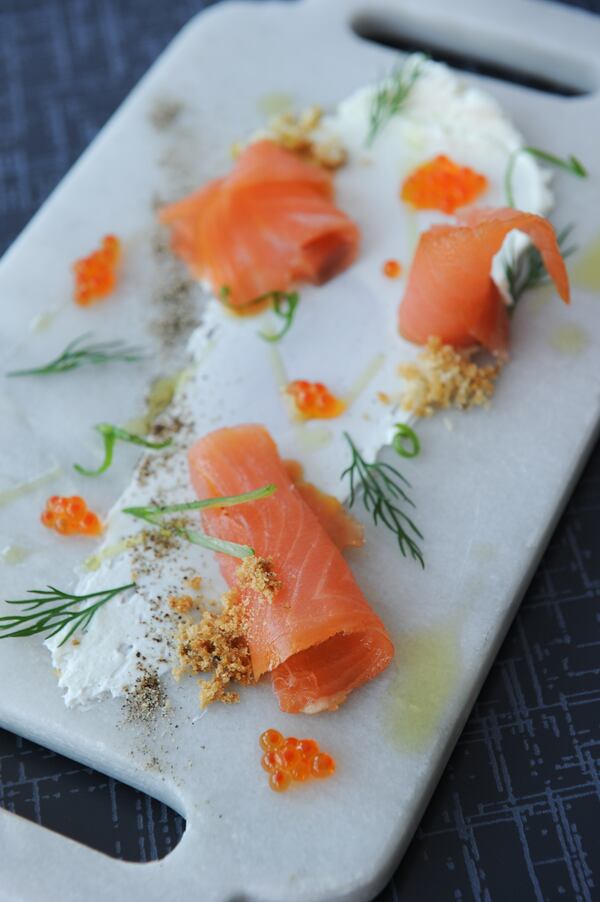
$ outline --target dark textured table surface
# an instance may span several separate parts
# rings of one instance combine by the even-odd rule
[[[559,525],[408,852],[380,901],[387,900],[563,900],[600,900],[600,622],[598,599],[600,595],[600,451],[597,447]],[[206,4],[193,0],[0,0],[0,253],[7,247],[109,116],[180,27]],[[0,731],[0,806],[118,857],[144,862],[165,855],[176,845],[186,827],[181,817],[153,799],[4,731]],[[600,0],[574,4],[600,13]]]

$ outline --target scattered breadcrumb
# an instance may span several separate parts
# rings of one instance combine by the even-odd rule
[[[168,602],[171,609],[178,613],[182,614],[189,613],[194,607],[194,599],[189,595],[182,595],[180,596],[173,596],[169,597]]]
[[[240,590],[247,589],[252,590],[262,595],[271,603],[281,587],[281,581],[276,574],[271,560],[251,555],[243,559],[236,572],[237,585]]]
[[[179,657],[181,665],[178,669],[178,676],[185,672],[200,673],[214,672],[209,680],[201,681],[200,699],[202,709],[216,701],[231,704],[239,701],[239,693],[226,689],[233,679],[244,686],[254,682],[249,648],[245,634],[245,611],[235,590],[229,590],[223,597],[222,611],[218,614],[204,612],[199,623],[187,623],[180,628],[179,639]]]
[[[380,402],[387,405],[391,404],[391,398],[389,394],[383,391],[377,391],[377,397]]]
[[[274,571],[271,560],[250,555],[241,562],[236,572],[236,589],[231,589],[222,596],[220,612],[204,611],[199,622],[193,622],[190,617],[179,629],[179,663],[174,675],[178,678],[187,673],[212,673],[210,679],[200,681],[200,699],[202,709],[216,701],[231,704],[239,701],[239,693],[228,688],[233,680],[245,686],[254,682],[250,653],[247,638],[246,611],[240,592],[251,590],[260,594],[270,603],[281,587],[281,582]],[[188,595],[170,597],[169,605],[180,614],[189,614],[195,606],[193,598]],[[201,577],[192,577],[187,584],[199,589],[202,582]]]
[[[202,579],[199,575],[195,575],[195,576],[188,578],[185,582],[188,587],[194,591],[199,592],[202,586]]]
[[[310,107],[298,115],[288,112],[281,113],[270,120],[266,129],[260,132],[255,138],[268,138],[283,148],[298,154],[328,169],[338,169],[347,162],[348,154],[338,138],[333,135],[325,135],[319,131],[323,115],[322,109],[316,105]],[[243,148],[243,144],[237,143],[231,149],[235,159]]]
[[[400,400],[401,406],[407,411],[421,417],[430,416],[437,410],[453,407],[465,410],[477,406],[487,406],[495,390],[495,382],[506,361],[497,357],[494,364],[481,365],[471,360],[475,350],[459,351],[449,345],[443,344],[440,338],[430,337],[424,350],[414,362],[400,365],[398,371],[408,384]]]

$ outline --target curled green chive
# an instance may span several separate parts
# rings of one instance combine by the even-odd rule
[[[414,430],[406,424],[398,423],[395,426],[396,432],[392,442],[392,446],[398,455],[408,459],[416,457],[420,451],[420,441]]]
[[[112,424],[102,423],[94,427],[102,436],[104,447],[104,458],[102,464],[95,470],[82,467],[78,464],[74,464],[74,469],[81,474],[87,476],[98,476],[107,471],[112,464],[114,448],[117,441],[121,441],[152,450],[161,450],[171,445],[172,439],[170,438],[162,442],[151,442]]]

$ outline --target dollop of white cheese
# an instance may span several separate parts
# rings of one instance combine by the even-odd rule
[[[409,251],[402,261],[408,264],[420,232],[438,222],[454,222],[454,218],[435,211],[412,211],[399,201],[400,186],[413,169],[441,153],[453,160],[486,176],[489,184],[487,191],[476,201],[478,206],[500,207],[508,205],[505,182],[509,160],[526,142],[491,95],[471,85],[443,64],[433,62],[416,53],[405,62],[407,66],[419,66],[419,74],[400,112],[387,121],[368,149],[365,144],[376,85],[362,88],[341,103],[336,113],[323,123],[351,153],[351,165],[338,176],[338,198],[341,206],[368,226],[379,255],[384,255],[386,246],[398,256]],[[529,154],[517,152],[511,181],[516,207],[524,211],[544,215],[553,207],[553,196],[549,188],[551,173]],[[505,273],[506,261],[515,260],[527,244],[527,237],[515,232],[508,236],[501,252],[493,262],[492,276],[510,303]],[[371,244],[366,226],[364,231],[367,253]],[[378,228],[373,222],[374,213],[378,213]],[[362,178],[358,178],[357,166],[362,166]],[[400,248],[398,239],[399,233],[405,238]],[[355,208],[355,200],[359,205],[359,216]]]

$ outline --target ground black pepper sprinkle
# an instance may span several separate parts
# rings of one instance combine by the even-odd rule
[[[184,108],[184,102],[170,98],[159,98],[154,101],[149,113],[149,119],[154,128],[158,131],[164,131],[170,128],[179,117]]]
[[[174,256],[170,248],[166,231],[159,226],[152,240],[152,253],[157,265],[157,277],[152,298],[153,305],[157,312],[151,324],[151,330],[159,339],[164,349],[179,348],[200,323],[200,309],[202,305],[202,293],[198,285],[190,279],[184,267]]]
[[[138,723],[148,726],[152,724],[158,716],[163,715],[169,707],[168,697],[157,673],[153,670],[140,668],[141,672],[133,687],[127,689],[123,706],[126,720],[131,723]]]

